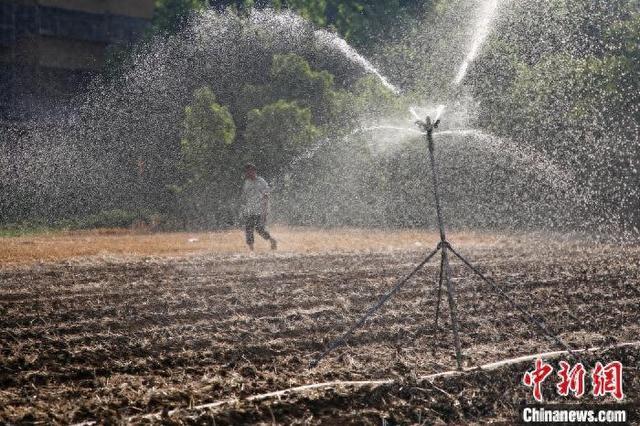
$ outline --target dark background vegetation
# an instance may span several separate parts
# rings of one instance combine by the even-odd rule
[[[523,144],[531,145],[577,173],[583,185],[590,186],[606,209],[619,208],[626,219],[622,226],[640,228],[640,144],[638,138],[640,126],[640,15],[637,1],[584,2],[580,1],[513,2],[499,21],[497,27],[472,68],[468,84],[478,102],[480,125],[500,135],[505,135]]]
[[[374,156],[361,138],[348,145],[333,142],[318,156],[304,160],[304,167],[291,167],[325,138],[338,141],[359,122],[404,113],[410,101],[435,95],[449,99],[472,95],[477,105],[473,125],[537,150],[578,173],[580,183],[592,188],[603,208],[619,209],[623,214],[622,225],[629,230],[640,223],[638,130],[640,15],[635,1],[587,2],[580,0],[511,2],[500,14],[493,32],[462,86],[454,92],[447,88],[455,65],[438,69],[446,77],[436,80],[434,51],[450,58],[451,64],[459,64],[465,53],[447,51],[445,44],[450,41],[433,35],[453,16],[468,24],[472,19],[459,1],[438,0],[408,1],[241,1],[159,0],[152,28],[140,44],[113,50],[102,77],[97,80],[90,98],[99,97],[100,87],[124,87],[119,93],[99,108],[86,101],[79,117],[93,126],[81,143],[81,131],[75,131],[76,140],[64,148],[92,166],[66,164],[75,170],[72,177],[49,165],[50,181],[65,181],[64,185],[5,184],[2,220],[5,224],[27,221],[78,227],[126,226],[138,220],[171,228],[207,228],[231,226],[236,223],[242,164],[247,161],[258,162],[261,173],[279,190],[276,217],[293,224],[380,226],[422,226],[431,224],[420,207],[429,203],[429,191],[423,180],[424,161],[415,161],[414,147],[405,147],[385,158]],[[402,83],[403,97],[395,96],[374,77],[344,64],[344,60],[303,48],[298,51],[247,44],[236,65],[220,64],[180,85],[178,73],[168,86],[157,83],[137,87],[130,81],[143,81],[142,72],[153,81],[158,63],[141,59],[149,52],[172,55],[189,40],[189,26],[210,7],[239,22],[253,8],[292,9],[316,25],[338,33],[365,55],[375,58],[392,81]],[[184,56],[183,72],[202,66],[198,53]],[[487,218],[479,224],[493,227],[500,224]],[[95,178],[96,163],[104,163],[104,170]],[[47,143],[33,139],[46,151]],[[167,48],[156,49],[165,39]]]

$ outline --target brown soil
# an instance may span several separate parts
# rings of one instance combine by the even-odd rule
[[[132,231],[123,229],[101,229],[90,231],[72,231],[32,236],[0,238],[0,266],[15,265],[66,260],[90,256],[104,257],[107,261],[113,257],[166,256],[177,256],[213,253],[217,254],[246,253],[243,232],[236,230],[202,233],[177,232],[173,233],[150,233]],[[416,244],[435,244],[436,234],[414,230],[396,231],[345,229],[325,230],[276,226],[271,232],[277,237],[283,250],[287,252],[304,253],[316,253],[322,251],[389,250],[416,247]],[[470,233],[466,233],[458,237],[466,240],[489,242],[494,241],[497,237]],[[256,252],[268,251],[269,245],[257,236]]]
[[[5,266],[0,271],[0,423],[114,421],[129,419],[133,422],[217,423],[272,422],[380,424],[383,418],[393,423],[455,423],[512,421],[520,404],[530,399],[530,391],[520,384],[522,374],[533,366],[529,363],[428,382],[415,380],[419,376],[456,367],[447,320],[436,334],[433,328],[437,260],[431,263],[341,348],[311,371],[307,365],[331,340],[339,335],[430,250],[434,236],[417,232],[309,231],[280,229],[281,251],[248,255],[242,251],[241,234],[91,235],[97,242],[72,250],[85,235],[11,239],[12,254],[0,249]],[[499,282],[501,287],[555,331],[572,347],[598,346],[639,339],[640,255],[639,247],[614,247],[529,235],[504,237],[464,234],[450,237],[455,246]],[[461,339],[467,366],[558,348],[523,323],[521,316],[454,261],[452,268],[458,291]],[[371,388],[325,390],[293,395],[280,400],[232,404],[205,411],[187,408],[225,398],[246,396],[318,381],[395,378],[397,383]],[[586,361],[618,359],[624,363],[626,400],[639,402],[639,350],[630,348],[590,356]],[[141,415],[185,407],[169,418],[147,420]],[[32,241],[30,257],[17,249],[20,241]],[[448,319],[448,307],[443,303],[443,319]],[[199,237],[197,243],[177,242]],[[202,243],[190,254],[190,244]],[[544,395],[552,398],[551,384]],[[599,402],[588,395],[586,402]]]

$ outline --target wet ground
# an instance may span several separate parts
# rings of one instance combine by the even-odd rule
[[[512,421],[520,404],[531,399],[530,390],[521,384],[523,372],[532,368],[532,362],[432,381],[419,381],[418,376],[456,369],[445,295],[440,329],[434,329],[437,261],[430,263],[351,338],[346,345],[327,356],[316,369],[308,369],[309,362],[392,286],[397,277],[411,270],[429,251],[430,240],[420,246],[408,238],[405,244],[388,248],[286,251],[256,254],[211,252],[178,256],[124,256],[59,259],[52,263],[11,265],[0,268],[0,423],[108,421],[199,423],[281,422],[381,424],[384,419],[393,423],[412,423]],[[532,236],[461,238],[460,251],[496,280],[502,289],[572,347],[581,348],[638,340],[640,329],[640,249],[636,246],[619,247]],[[451,267],[457,289],[461,342],[467,367],[511,357],[559,349],[524,322],[521,314],[454,261]],[[257,402],[240,402],[206,410],[191,407],[233,397],[241,398],[311,382],[395,378],[395,383],[373,387],[325,389]],[[624,363],[627,401],[639,401],[639,349],[629,348],[591,355],[586,361],[618,359]],[[178,409],[172,416],[145,418],[146,414]],[[550,384],[546,396],[555,394]]]

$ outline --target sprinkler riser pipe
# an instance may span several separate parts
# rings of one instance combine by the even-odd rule
[[[429,156],[432,175],[432,183],[436,210],[437,222],[439,230],[441,242],[446,242],[446,237],[444,225],[442,217],[440,202],[439,191],[439,183],[437,175],[435,160],[434,148],[433,135],[432,136],[433,129],[431,129],[426,132],[427,144]]]

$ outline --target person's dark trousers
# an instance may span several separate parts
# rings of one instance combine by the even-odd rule
[[[254,228],[258,234],[266,240],[271,240],[271,236],[265,228],[265,224],[264,224],[260,215],[250,215],[246,217],[245,228],[246,237],[246,241],[248,245],[253,246],[254,242]]]

